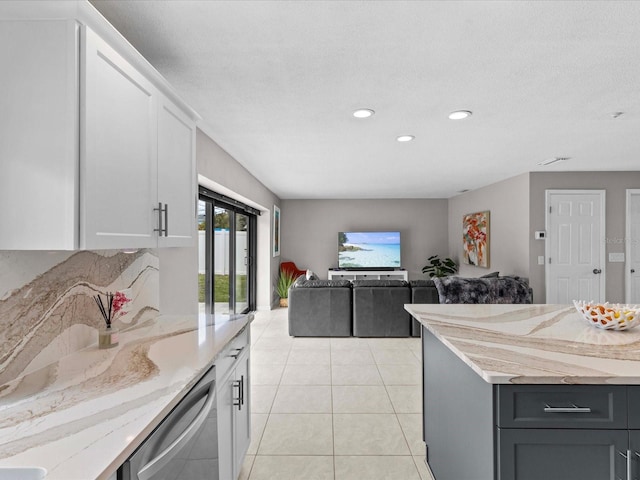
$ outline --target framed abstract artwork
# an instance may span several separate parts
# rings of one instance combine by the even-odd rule
[[[273,257],[276,257],[280,255],[280,210],[278,206],[274,205],[273,208]]]
[[[463,263],[480,267],[489,268],[489,234],[490,214],[489,210],[473,213],[463,215]]]

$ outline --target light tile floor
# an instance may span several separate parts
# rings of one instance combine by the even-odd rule
[[[251,328],[252,341],[251,366],[252,442],[240,476],[240,480],[431,480],[424,459],[425,447],[421,437],[421,361],[420,340],[416,338],[387,339],[333,338],[293,338],[288,335],[287,309],[279,309],[269,312],[257,312]]]

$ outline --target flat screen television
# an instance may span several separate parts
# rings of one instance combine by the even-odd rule
[[[401,251],[400,232],[338,232],[338,266],[341,269],[381,270],[399,269],[401,265]]]

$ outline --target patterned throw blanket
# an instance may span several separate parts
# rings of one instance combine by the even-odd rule
[[[505,277],[490,278],[472,278],[454,277],[434,278],[433,280],[439,295],[439,303],[444,304],[532,304],[532,293],[527,282],[519,277]]]

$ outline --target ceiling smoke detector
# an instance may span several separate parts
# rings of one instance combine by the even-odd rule
[[[539,164],[537,165],[544,166],[550,165],[555,163],[569,160],[572,157],[553,157],[538,163]]]

